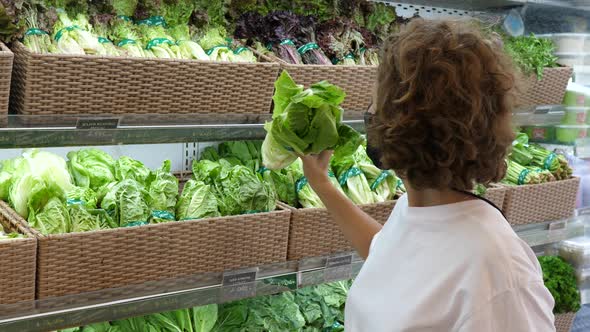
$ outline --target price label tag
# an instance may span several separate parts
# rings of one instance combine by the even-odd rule
[[[224,272],[223,277],[220,298],[222,302],[228,302],[250,297],[254,297],[256,294],[256,283],[258,272],[258,268],[247,269]]]
[[[583,207],[585,208],[581,208],[577,210],[578,216],[581,216],[590,215],[590,207]]]
[[[352,278],[352,267],[353,255],[349,254],[347,255],[337,255],[329,257],[326,262],[324,273],[324,279],[326,282],[344,280]]]
[[[79,118],[76,125],[76,129],[116,129],[119,125],[120,118]]]

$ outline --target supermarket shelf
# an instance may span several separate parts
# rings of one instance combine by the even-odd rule
[[[229,140],[263,139],[265,136],[264,123],[270,120],[270,115],[226,115],[220,116],[188,115],[166,118],[159,115],[144,115],[135,117],[131,116],[111,117],[53,117],[49,118],[16,116],[9,116],[7,128],[0,128],[0,148],[50,147],[61,146],[135,144],[150,144],[196,142]],[[357,130],[364,131],[364,121],[358,117],[345,120],[345,122]]]
[[[192,115],[170,115],[166,116],[153,114],[146,115],[102,116],[98,117],[80,116],[25,116],[9,115],[6,127],[0,127],[0,149],[13,148],[101,145],[136,144],[154,144],[200,142],[227,140],[263,139],[265,136],[264,123],[271,120],[271,114],[256,114]],[[518,126],[535,123],[551,123],[559,120],[563,114],[563,110],[556,106],[540,106],[535,109],[516,112],[513,117],[514,124]],[[349,115],[344,122],[359,131],[364,132],[364,122],[361,115]]]
[[[504,8],[514,7],[526,5],[555,7],[580,10],[590,10],[590,6],[582,0],[573,1],[561,0],[441,0],[435,2],[437,7],[456,9],[471,11],[483,11]],[[403,0],[401,1],[381,1],[384,2],[388,2],[399,3],[417,6],[432,6],[433,2],[432,0]]]
[[[215,303],[220,303],[245,298],[272,294],[332,281],[344,280],[356,277],[364,261],[354,253],[344,253],[333,256],[306,259],[301,261],[276,264],[241,270],[197,275],[179,279],[159,281],[128,287],[89,293],[0,307],[0,330],[5,332],[46,331],[84,325],[96,322],[129,318],[130,317]],[[582,234],[584,230],[583,223],[579,219],[514,227],[519,236],[532,246],[544,245]],[[250,276],[245,283],[234,284],[226,283],[230,276],[239,276],[243,281],[245,276]]]

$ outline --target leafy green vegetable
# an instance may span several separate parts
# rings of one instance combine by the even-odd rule
[[[150,212],[147,201],[148,199],[148,193],[140,183],[132,179],[127,179],[117,183],[111,183],[106,189],[106,194],[101,203],[101,207],[112,217],[114,224],[120,227],[124,227],[132,223],[143,222],[147,222]]]
[[[171,163],[169,159],[163,162],[162,166],[152,173],[149,181],[150,183],[147,189],[149,197],[148,204],[151,210],[162,211],[166,211],[172,214],[172,218],[175,213],[179,188],[178,180],[171,172]]]
[[[577,285],[577,281],[574,268],[560,257],[554,256],[542,256],[538,257],[543,273],[543,280],[545,285],[549,290],[555,300],[555,305],[553,311],[555,314],[571,312],[576,312],[580,309],[581,303],[580,294]]]
[[[115,181],[115,160],[107,153],[98,149],[90,148],[77,151],[72,151],[67,154],[68,160],[68,168],[74,179],[76,185],[80,187],[90,188],[94,191],[98,191],[104,186],[114,181]]]
[[[218,208],[218,200],[211,186],[204,183],[204,182],[191,179],[184,186],[183,191],[178,200],[176,208],[176,216],[178,220],[193,219],[197,219],[220,216]]]
[[[535,73],[538,79],[542,79],[544,68],[553,67],[557,67],[557,57],[553,54],[555,50],[555,46],[552,40],[544,38],[539,38],[532,34],[528,36],[509,37],[505,42],[505,48],[508,54],[512,57],[516,64],[520,66],[524,73],[529,74]]]
[[[378,201],[371,189],[369,182],[364,174],[359,167],[359,165],[352,154],[351,156],[345,156],[341,158],[333,158],[331,164],[334,170],[340,184],[349,198],[356,204],[366,204],[377,203]]]
[[[122,181],[128,179],[132,179],[138,182],[143,186],[147,186],[150,178],[151,172],[143,163],[139,161],[126,156],[123,156],[116,161],[114,169],[115,171],[115,177],[118,181]]]
[[[91,209],[82,204],[73,203],[75,204],[67,204],[67,212],[69,216],[71,225],[69,232],[83,232],[96,230],[113,227],[112,226],[107,218],[106,212],[102,210]]]
[[[65,205],[59,198],[53,197],[45,205],[39,213],[32,213],[28,220],[31,226],[38,230],[44,235],[68,233],[71,228],[71,220]]]
[[[341,89],[325,81],[314,84],[309,88],[305,90],[294,82],[287,72],[283,71],[275,83],[275,94],[273,98],[275,105],[272,122],[266,124],[267,135],[262,146],[263,164],[270,169],[280,169],[285,167],[296,159],[298,154],[312,154],[336,147],[340,141],[339,133],[342,117],[342,109],[338,106],[344,100],[345,94]],[[346,128],[343,133],[350,135],[350,131]]]
[[[79,187],[74,187],[65,194],[69,204],[79,204],[91,209],[96,209],[98,201],[96,192],[89,188]]]

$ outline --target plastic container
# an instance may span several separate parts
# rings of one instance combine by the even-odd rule
[[[526,126],[521,128],[524,133],[526,133],[531,141],[539,142],[543,143],[544,142],[553,142],[555,139],[555,127],[550,125],[532,125]]]
[[[580,84],[570,82],[567,87],[562,104],[568,107],[590,106],[590,89]]]
[[[581,85],[586,86],[590,86],[590,66],[585,65],[583,66],[574,66],[574,82]]]
[[[584,53],[556,52],[555,54],[558,58],[557,63],[565,66],[572,67],[578,65],[585,65],[586,63],[586,59],[590,54]]]
[[[561,143],[569,144],[573,144],[577,139],[582,138],[586,138],[588,131],[588,125],[555,125],[555,132],[556,140]]]
[[[588,52],[590,49],[590,34],[578,33],[558,33],[554,34],[547,34],[539,35],[536,37],[552,39],[554,41],[556,48],[556,52],[564,52],[577,53]]]
[[[562,119],[561,124],[566,125],[582,125],[586,124],[587,118],[587,113],[590,108],[582,106],[580,107],[564,107],[565,114]]]
[[[585,236],[585,235],[562,241],[559,245],[559,255],[577,269],[580,270],[590,269],[590,236]]]

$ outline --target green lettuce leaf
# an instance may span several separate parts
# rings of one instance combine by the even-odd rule
[[[36,229],[44,235],[68,233],[71,228],[71,221],[65,205],[60,199],[53,197],[46,204],[39,213],[31,214],[28,220],[31,226]]]
[[[174,216],[176,208],[177,200],[179,189],[178,179],[174,175],[170,173],[171,168],[171,164],[170,160],[166,160],[161,167],[152,173],[148,190],[149,199],[148,203],[151,210],[162,211],[166,211],[170,213]]]
[[[131,223],[142,222],[147,222],[150,212],[147,201],[148,199],[148,193],[140,183],[132,179],[127,179],[117,183],[111,183],[106,190],[106,194],[102,200],[101,204],[101,208],[107,211],[109,215],[113,218],[114,224],[120,227],[124,227]]]
[[[95,191],[99,191],[104,186],[114,181],[115,181],[115,160],[108,154],[101,150],[93,148],[90,148],[77,151],[72,151],[67,154],[68,160],[68,166],[69,170],[72,175],[77,186],[89,188]]]
[[[123,156],[116,161],[114,167],[115,173],[115,177],[118,181],[122,181],[127,179],[131,179],[136,181],[145,186],[149,185],[149,181],[151,172],[142,162],[126,156]]]
[[[176,208],[176,216],[178,220],[193,219],[197,219],[220,216],[217,203],[218,201],[210,185],[205,184],[204,182],[190,179],[184,186],[183,191],[178,200]]]

